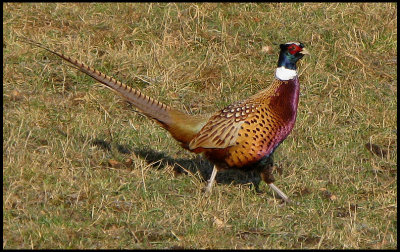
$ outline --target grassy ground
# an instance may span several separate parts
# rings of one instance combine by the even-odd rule
[[[3,5],[3,248],[317,248],[355,248],[395,249],[397,244],[397,3],[328,4],[315,3],[303,4],[60,4],[12,3]],[[257,192],[250,182],[257,184],[258,178],[235,173],[218,174],[213,194],[208,198],[200,192],[212,169],[209,163],[179,147],[166,132],[153,122],[134,112],[131,106],[90,78],[63,64],[61,60],[45,51],[20,42],[16,36],[25,36],[78,59],[168,104],[195,114],[212,112],[267,87],[272,81],[280,43],[296,40],[302,41],[312,54],[299,63],[301,94],[296,125],[292,133],[276,151],[274,159],[283,172],[276,175],[276,184],[292,198],[294,204],[283,206],[263,182]]]

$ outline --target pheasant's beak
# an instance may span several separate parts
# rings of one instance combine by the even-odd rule
[[[301,54],[306,55],[310,55],[309,51],[307,49],[303,48],[302,51],[300,51]]]

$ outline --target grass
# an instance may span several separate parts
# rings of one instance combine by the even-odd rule
[[[271,4],[165,3],[110,4],[96,3],[6,3],[3,10],[3,248],[142,248],[184,248],[189,249],[224,248],[397,249],[397,3],[275,3]],[[301,91],[297,122],[292,133],[275,152],[275,161],[284,173],[275,175],[277,185],[291,197],[293,204],[282,207],[266,184],[260,183],[259,193],[250,184],[258,178],[232,172],[218,174],[213,194],[207,198],[201,191],[213,168],[208,162],[180,148],[167,133],[153,122],[134,112],[132,107],[108,90],[45,51],[17,41],[16,36],[25,36],[80,60],[170,105],[194,114],[209,113],[257,92],[271,84],[277,60],[278,44],[290,41],[302,41],[313,55],[303,58],[299,64]],[[272,53],[262,52],[263,46],[272,46]],[[371,153],[365,144],[375,144]]]

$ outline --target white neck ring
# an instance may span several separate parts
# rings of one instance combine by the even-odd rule
[[[295,78],[297,76],[297,72],[296,70],[288,69],[283,66],[279,67],[278,67],[275,72],[275,75],[277,79],[285,81],[288,80]]]

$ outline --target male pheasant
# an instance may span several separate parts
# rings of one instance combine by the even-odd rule
[[[166,105],[84,64],[61,53],[56,52],[38,43],[30,41],[24,41],[42,48],[60,57],[73,65],[82,72],[115,91],[135,106],[144,114],[157,122],[164,128],[180,143],[183,148],[196,153],[201,153],[215,165],[205,191],[210,193],[218,170],[237,169],[244,171],[256,170],[260,172],[261,177],[286,203],[290,199],[278,188],[272,182],[269,168],[270,156],[282,141],[289,135],[295,124],[299,95],[299,81],[296,69],[296,62],[308,53],[303,44],[298,42],[291,42],[280,45],[280,53],[274,81],[268,88],[244,100],[233,104],[209,116],[196,116],[187,114]]]

